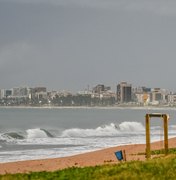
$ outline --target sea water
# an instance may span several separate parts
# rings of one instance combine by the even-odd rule
[[[47,158],[63,157],[110,147],[128,144],[132,144],[145,143],[145,113],[166,113],[170,115],[169,126],[169,137],[176,137],[176,109],[155,108],[0,108],[0,162],[7,162],[36,159]],[[151,141],[163,140],[163,123],[162,119],[155,118],[151,120]]]

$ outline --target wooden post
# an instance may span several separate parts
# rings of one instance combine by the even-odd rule
[[[126,161],[126,153],[124,149],[123,152],[123,160]]]
[[[151,154],[150,153],[150,118],[149,114],[146,114],[146,157],[147,159],[150,158]]]
[[[164,115],[163,119],[164,121],[164,139],[165,151],[165,155],[169,154],[168,153],[168,119],[169,119],[167,115]]]

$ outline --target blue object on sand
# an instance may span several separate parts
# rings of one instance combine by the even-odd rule
[[[122,151],[118,151],[116,152],[115,153],[116,157],[119,161],[123,160],[123,155]]]

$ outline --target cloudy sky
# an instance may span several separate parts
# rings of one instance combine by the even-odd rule
[[[0,0],[0,88],[8,88],[27,85],[31,87],[38,86],[45,86],[49,89],[61,90],[63,89],[73,91],[84,90],[88,85],[91,87],[101,83],[112,86],[113,89],[121,81],[126,81],[136,86],[159,87],[171,90],[176,91],[176,0],[74,0]]]

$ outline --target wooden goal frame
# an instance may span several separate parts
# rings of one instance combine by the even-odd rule
[[[154,113],[150,114],[146,114],[146,121],[145,119],[146,123],[146,157],[147,159],[151,157],[151,153],[150,151],[151,147],[150,140],[150,120],[153,116],[154,118],[156,117],[161,118],[163,119],[164,127],[164,143],[165,155],[169,154],[168,153],[168,125],[169,115],[167,114]]]

